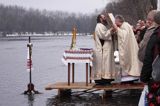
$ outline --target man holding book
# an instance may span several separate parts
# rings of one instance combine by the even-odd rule
[[[97,24],[95,29],[95,33],[94,40],[95,46],[93,56],[93,64],[92,79],[94,79],[96,84],[103,85],[111,84],[109,83],[114,80],[115,76],[115,69],[114,54],[112,40],[111,33],[111,29],[108,29],[108,25],[106,17],[104,15],[100,14],[97,18]]]

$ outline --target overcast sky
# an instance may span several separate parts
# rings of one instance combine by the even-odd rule
[[[87,13],[91,13],[95,11],[96,9],[100,9],[104,8],[105,4],[109,1],[111,0],[0,0],[1,5],[2,4],[9,5],[15,5],[22,6],[28,8],[32,7],[33,8],[39,9],[54,10],[59,10],[71,12],[75,12],[78,13],[76,12]]]

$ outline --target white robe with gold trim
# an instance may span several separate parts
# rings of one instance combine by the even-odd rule
[[[92,79],[97,80],[102,78],[107,79],[114,79],[115,77],[115,68],[113,48],[112,40],[110,32],[110,30],[107,30],[106,26],[102,25],[104,24],[99,23],[96,25],[95,32],[95,47],[93,55],[93,64]],[[105,40],[103,47],[101,44],[100,39],[101,39]]]
[[[138,57],[138,50],[139,50],[137,42],[132,29],[131,25],[130,25],[126,22],[124,22],[120,28],[119,27],[117,31],[118,39],[118,43],[119,53],[120,63],[122,70],[122,72],[131,76],[140,76],[140,72],[142,64],[139,60]]]

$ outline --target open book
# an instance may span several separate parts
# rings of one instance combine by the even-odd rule
[[[112,27],[113,24],[115,24],[115,19],[112,13],[107,13],[106,16],[109,27]]]

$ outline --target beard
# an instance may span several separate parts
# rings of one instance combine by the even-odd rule
[[[118,23],[116,23],[117,27],[121,27],[122,24]]]
[[[103,20],[103,23],[105,26],[108,25],[107,20]]]
[[[117,25],[117,27],[120,27],[122,25]]]

